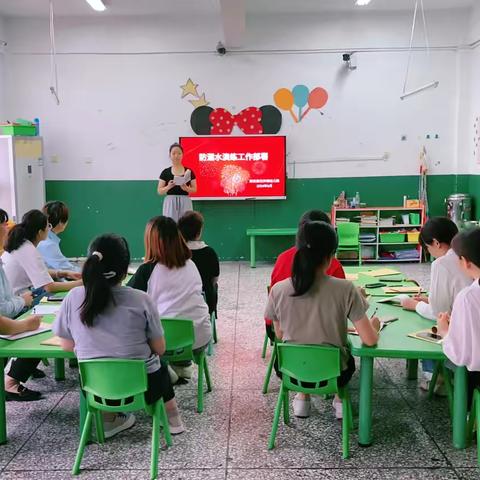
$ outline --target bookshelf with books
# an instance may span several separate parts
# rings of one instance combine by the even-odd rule
[[[332,223],[335,228],[339,222],[355,222],[360,224],[360,240],[362,256],[362,262],[374,262],[378,263],[387,262],[422,262],[422,247],[419,241],[419,233],[426,220],[424,206],[415,207],[378,207],[344,208],[333,206],[331,212]],[[359,261],[356,252],[340,252],[339,259],[343,261]]]

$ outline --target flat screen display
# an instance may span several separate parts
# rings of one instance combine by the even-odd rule
[[[222,137],[209,136],[201,137],[180,137],[180,143],[184,151],[183,165],[193,170],[197,179],[197,193],[190,194],[191,198],[209,200],[282,199],[286,199],[286,152],[284,136],[278,136],[258,135],[260,136]]]

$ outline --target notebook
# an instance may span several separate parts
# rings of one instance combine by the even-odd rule
[[[17,340],[25,338],[46,332],[51,330],[51,325],[46,323],[42,322],[39,328],[35,330],[21,333],[12,335],[0,335],[0,339],[8,340],[10,341]]]

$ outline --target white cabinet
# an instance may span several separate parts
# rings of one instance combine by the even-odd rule
[[[43,165],[43,143],[41,137],[0,136],[0,207],[8,212],[13,221],[20,222],[23,214],[32,209],[41,209],[45,202],[45,187]]]

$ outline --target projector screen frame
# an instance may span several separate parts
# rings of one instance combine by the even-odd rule
[[[195,196],[191,196],[192,201],[202,200],[203,201],[243,201],[248,200],[252,201],[275,200],[287,200],[287,181],[288,177],[287,172],[287,162],[286,139],[286,135],[247,135],[249,136],[235,135],[230,136],[222,135],[200,135],[188,136],[184,135],[179,137],[178,142],[182,146],[182,139],[201,138],[211,139],[212,138],[250,138],[255,137],[259,138],[270,137],[270,138],[274,137],[283,138],[284,164],[284,175],[285,195],[273,196],[255,196],[209,197],[204,196],[200,197]]]

